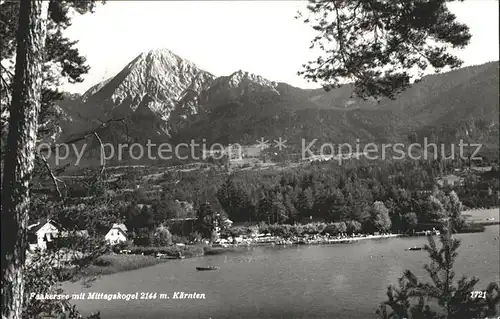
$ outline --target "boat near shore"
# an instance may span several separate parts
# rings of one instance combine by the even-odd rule
[[[196,267],[196,270],[199,271],[203,271],[218,270],[219,268],[220,267],[212,266],[206,266],[204,267]]]
[[[438,236],[440,235],[440,231],[435,229],[431,230],[427,230],[416,232],[411,236]]]
[[[405,250],[409,251],[419,251],[423,249],[423,247],[413,246],[415,247],[411,247]]]

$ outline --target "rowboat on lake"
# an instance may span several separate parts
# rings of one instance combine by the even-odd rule
[[[218,267],[214,266],[207,266],[205,267],[197,267],[195,268],[199,271],[204,271],[215,270],[219,269]]]
[[[416,247],[411,247],[406,250],[411,251],[416,251],[424,249],[422,248],[424,247],[420,247],[414,246]]]

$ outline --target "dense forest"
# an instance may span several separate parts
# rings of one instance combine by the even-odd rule
[[[499,205],[497,170],[496,165],[486,172],[476,172],[460,161],[434,161],[380,162],[359,160],[346,162],[342,165],[332,162],[314,162],[293,168],[283,167],[264,170],[255,169],[241,170],[230,173],[213,165],[206,165],[204,169],[184,170],[168,170],[158,174],[150,174],[154,167],[128,168],[118,174],[108,171],[108,180],[102,181],[94,180],[92,170],[86,170],[83,174],[90,177],[76,179],[66,185],[66,199],[62,202],[55,200],[59,208],[51,206],[50,196],[38,194],[35,203],[38,218],[46,216],[59,221],[66,228],[88,229],[88,225],[95,225],[95,230],[100,233],[105,232],[113,222],[123,221],[131,231],[142,233],[155,228],[174,218],[196,218],[202,205],[208,204],[213,212],[223,212],[234,222],[248,225],[257,223],[276,224],[296,224],[313,222],[342,223],[356,231],[371,232],[404,232],[421,229],[427,229],[458,210],[481,207],[495,207]],[[463,183],[454,187],[437,187],[436,177],[452,173],[463,175]],[[106,199],[97,201],[95,196]]]

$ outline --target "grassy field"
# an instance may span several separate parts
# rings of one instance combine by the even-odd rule
[[[166,260],[159,259],[153,256],[133,255],[122,255],[114,254],[112,255],[105,255],[98,258],[94,264],[86,268],[82,271],[82,275],[86,277],[104,275],[112,274],[127,271],[134,270],[151,266],[155,265],[162,262],[165,262]]]

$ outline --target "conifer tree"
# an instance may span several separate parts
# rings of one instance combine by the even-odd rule
[[[69,25],[68,8],[72,7],[83,12],[93,6],[93,1],[25,1],[3,1],[0,5],[2,27],[0,29],[2,40],[0,55],[1,60],[13,58],[15,52],[14,74],[2,63],[1,102],[9,109],[2,109],[2,130],[7,129],[6,119],[8,116],[8,133],[6,142],[2,141],[2,149],[5,144],[5,151],[2,155],[4,173],[2,182],[2,318],[21,318],[24,299],[24,267],[26,256],[26,233],[30,204],[30,184],[34,168],[35,150],[40,124],[40,113],[44,108],[43,100],[47,97],[47,65],[47,53],[52,47],[47,45],[55,37],[61,41],[61,33],[52,33],[54,25]],[[60,49],[52,51],[52,59],[63,64],[62,74],[74,79],[80,71],[74,69],[74,65],[64,66],[66,62],[75,57],[75,51],[70,51],[66,57]],[[53,100],[53,95],[49,94],[49,101]]]
[[[47,138],[56,133],[57,124],[62,112],[54,105],[57,101],[63,99],[64,95],[60,90],[60,84],[66,81],[70,83],[83,82],[83,75],[87,73],[90,68],[86,63],[86,59],[80,53],[76,46],[77,41],[73,41],[63,35],[63,31],[71,25],[71,13],[85,14],[94,10],[96,0],[62,1],[51,0],[48,8],[47,35],[45,39],[44,52],[42,59],[42,94],[40,112],[38,121],[39,125],[39,136]],[[16,39],[15,34],[19,24],[18,20],[20,1],[3,1],[0,5],[0,35],[2,42],[0,49],[0,59],[2,66],[0,89],[0,95],[2,103],[1,119],[2,136],[7,132],[7,121],[11,99],[15,57]]]
[[[4,170],[2,188],[2,227],[1,232],[2,240],[2,318],[21,318],[24,292],[24,265],[26,256],[26,234],[29,205],[30,204],[29,185],[33,168],[35,146],[38,126],[38,114],[40,109],[41,89],[41,63],[45,41],[48,3],[39,1],[22,1],[19,13],[19,27],[17,33],[17,44],[16,69],[13,81],[12,105],[9,123],[9,134],[7,138],[6,153],[4,157]]]
[[[393,98],[410,85],[412,77],[409,71],[415,68],[420,71],[416,79],[421,78],[428,65],[437,71],[447,67],[456,68],[462,65],[462,61],[448,50],[451,48],[462,48],[469,44],[471,37],[467,25],[457,22],[456,17],[446,5],[454,0],[422,0],[400,1],[371,0],[335,1],[311,0],[308,6],[309,16],[303,18],[301,13],[298,17],[311,24],[317,35],[311,42],[311,48],[318,47],[324,54],[314,61],[310,61],[299,74],[312,81],[322,83],[327,90],[341,85],[343,81],[354,82],[355,88],[354,93],[361,97],[386,97]]]
[[[455,279],[454,263],[458,255],[458,249],[460,245],[460,240],[454,238],[450,226],[440,236],[441,247],[438,247],[433,237],[428,236],[428,243],[424,248],[429,255],[430,263],[424,267],[432,282],[421,282],[411,271],[406,270],[398,282],[398,286],[390,285],[387,292],[388,300],[382,303],[376,312],[382,319],[459,319],[480,318],[496,315],[499,302],[499,295],[498,284],[491,282],[484,291],[484,298],[478,298],[474,292],[479,281],[477,277],[469,278],[462,276],[460,280]]]

